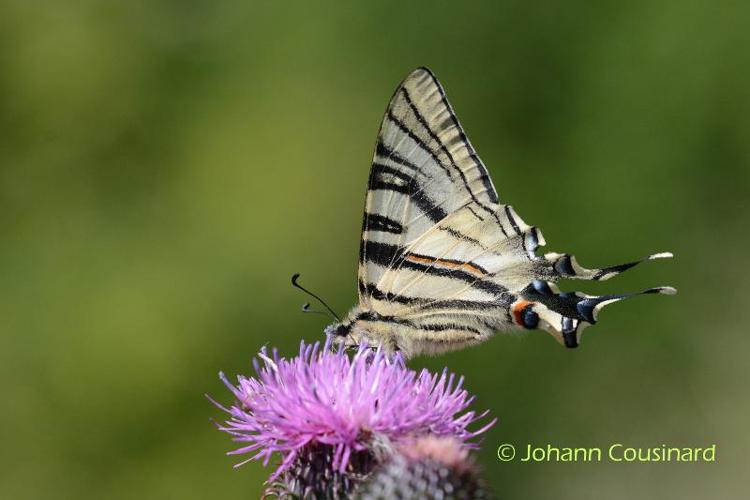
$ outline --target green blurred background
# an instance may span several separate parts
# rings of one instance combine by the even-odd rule
[[[486,437],[480,457],[488,478],[503,498],[746,498],[748,438],[748,278],[750,155],[750,7],[740,2],[452,2],[262,3],[247,1],[11,2],[0,2],[0,388],[4,401],[0,418],[0,497],[5,498],[254,498],[270,471],[255,463],[233,471],[230,441],[208,421],[222,415],[203,398],[205,392],[230,401],[216,373],[250,373],[250,358],[266,342],[292,355],[300,339],[321,340],[323,319],[298,313],[305,298],[288,285],[294,271],[342,312],[356,301],[355,278],[361,210],[374,139],[385,105],[398,82],[413,68],[428,64],[442,81],[472,141],[489,168],[503,200],[513,204],[526,221],[542,227],[550,250],[574,252],[584,265],[608,265],[656,251],[672,250],[677,259],[644,266],[608,283],[584,284],[590,294],[670,284],[681,290],[677,298],[649,297],[609,308],[576,351],[563,350],[545,333],[496,338],[479,348],[413,363],[415,367],[450,368],[465,375],[478,409],[490,408],[500,421]],[[494,451],[502,443],[578,446],[718,445],[718,464],[499,464]]]

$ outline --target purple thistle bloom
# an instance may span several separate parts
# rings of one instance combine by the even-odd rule
[[[332,351],[328,340],[321,351],[319,343],[308,345],[301,343],[299,355],[291,359],[280,358],[274,349],[272,360],[263,349],[259,354],[264,364],[260,367],[257,359],[253,360],[258,377],[238,376],[237,387],[230,383],[224,375],[219,375],[238,400],[229,409],[214,403],[231,416],[219,429],[233,436],[235,441],[248,444],[228,453],[233,454],[255,453],[237,467],[251,460],[262,460],[265,466],[277,451],[283,460],[268,481],[273,481],[314,450],[328,450],[332,472],[368,473],[370,470],[352,471],[353,463],[378,463],[377,448],[392,449],[391,445],[398,445],[420,436],[450,436],[469,448],[477,447],[470,440],[490,428],[496,420],[475,431],[466,429],[470,424],[486,415],[467,410],[473,399],[462,386],[463,378],[457,379],[445,370],[440,374],[433,374],[425,369],[419,373],[406,367],[403,358],[398,354],[391,356],[363,345],[352,357],[342,350]],[[373,459],[362,461],[362,455]]]

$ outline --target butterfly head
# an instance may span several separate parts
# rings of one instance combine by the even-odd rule
[[[397,350],[394,341],[394,335],[396,327],[391,320],[392,318],[382,316],[372,311],[364,309],[358,306],[352,309],[345,318],[326,327],[325,334],[330,337],[334,344],[342,345],[348,348],[357,348],[364,343],[372,348],[381,347],[389,351]]]
[[[346,346],[357,346],[361,343],[365,342],[372,345],[368,338],[362,321],[363,317],[360,307],[354,307],[344,318],[331,324],[325,328],[325,334],[331,338],[334,343],[339,344],[343,344]]]
[[[352,326],[350,321],[344,320],[345,321],[338,322],[328,325],[325,329],[325,334],[333,338],[334,340],[347,337],[351,331]]]
[[[343,346],[348,349],[354,349],[358,348],[360,344],[366,342],[370,344],[363,336],[361,331],[358,327],[355,331],[356,320],[351,320],[348,318],[342,321],[331,324],[325,328],[325,335],[331,340],[334,345]]]

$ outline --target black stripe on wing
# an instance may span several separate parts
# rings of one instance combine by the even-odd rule
[[[368,185],[368,189],[373,190],[382,189],[395,191],[404,194],[409,194],[412,189],[414,178],[406,174],[397,169],[388,166],[381,163],[376,162],[372,164],[370,177]]]
[[[505,205],[505,211],[506,217],[511,224],[513,229],[517,235],[521,235],[521,230],[514,216],[513,211],[510,205]]]
[[[353,318],[354,321],[363,321],[375,323],[396,324],[406,326],[415,330],[432,333],[448,332],[461,333],[470,338],[478,338],[491,332],[493,329],[492,325],[482,323],[486,327],[485,331],[481,331],[474,326],[469,324],[463,324],[458,322],[424,323],[414,322],[402,317],[391,315],[382,315],[372,311],[362,311]],[[456,338],[447,338],[437,337],[431,340],[438,342],[454,342]]]
[[[433,222],[437,222],[443,219],[449,214],[422,191],[417,188],[418,182],[414,177],[410,176],[403,172],[378,162],[372,164],[368,188],[370,190],[391,190],[407,196],[411,199],[420,211]]]
[[[481,174],[480,178],[485,186],[487,195],[492,203],[499,203],[498,195],[493,185],[486,168],[478,156],[461,126],[442,86],[437,79],[432,71],[426,67],[418,68],[427,73],[434,83],[441,95],[441,99],[442,103],[448,111],[449,116],[446,120],[450,120],[455,127],[459,136],[465,145],[468,153],[470,157]]]
[[[398,118],[394,115],[392,110],[388,110],[388,119],[394,123],[399,128],[401,132],[407,135],[411,139],[432,158],[435,163],[444,171],[449,178],[452,178],[450,170],[443,164],[433,150],[419,137]],[[406,92],[403,87],[401,91]]]
[[[383,266],[388,266],[393,262],[402,257],[404,249],[399,246],[371,240],[361,239],[360,258],[361,264],[371,263]]]
[[[479,336],[484,333],[472,326],[455,323],[440,323],[438,324],[418,324],[414,327],[423,330],[433,332],[442,332],[451,330],[460,331],[465,331]]]
[[[466,283],[473,288],[488,292],[494,296],[499,296],[509,291],[504,287],[496,283],[486,280],[478,278],[474,274],[461,270],[438,267],[431,264],[426,264],[405,259],[400,259],[399,264],[403,268],[412,269],[427,274],[461,281]]]
[[[455,238],[465,242],[467,242],[478,247],[487,252],[492,251],[487,247],[481,242],[475,238],[469,236],[453,228],[445,226],[439,226],[438,229],[446,232]]]
[[[403,225],[399,222],[382,215],[374,213],[365,213],[364,215],[366,222],[366,227],[368,231],[377,231],[395,234],[401,234],[404,230]]]
[[[359,291],[371,297],[376,300],[396,303],[415,306],[409,312],[449,310],[462,310],[485,311],[489,308],[495,307],[500,308],[507,309],[511,303],[515,300],[515,296],[509,293],[505,293],[494,298],[493,302],[484,302],[456,299],[451,299],[437,300],[430,298],[413,297],[382,291],[373,283],[364,283],[361,279],[358,283]]]
[[[376,156],[393,161],[416,172],[420,170],[414,163],[400,155],[400,154],[390,148],[382,142],[382,138],[380,136],[376,145]]]
[[[449,160],[452,166],[458,173],[466,190],[470,195],[473,201],[484,208],[489,208],[478,200],[471,188],[464,172],[458,165],[451,153],[432,129],[427,121],[412,100],[406,88],[402,86],[401,92],[419,122],[431,138],[439,147]],[[434,152],[427,147],[424,149],[429,152],[433,159],[447,172],[450,178],[450,170],[445,167]],[[420,146],[424,144],[422,141],[419,141]],[[486,177],[486,171],[482,173]]]

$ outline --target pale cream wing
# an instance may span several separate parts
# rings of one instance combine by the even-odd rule
[[[408,246],[374,288],[377,292],[372,301],[372,309],[380,315],[411,326],[411,336],[423,342],[466,344],[477,343],[487,338],[495,331],[513,328],[545,329],[566,347],[577,347],[583,328],[596,322],[599,311],[605,306],[636,295],[656,293],[671,294],[675,291],[670,287],[657,287],[634,294],[591,296],[577,292],[561,292],[553,283],[566,275],[556,268],[560,261],[560,254],[536,255],[536,249],[546,243],[539,229],[525,223],[509,205],[500,205],[494,217],[484,217],[473,202],[449,215]],[[629,264],[601,269],[585,269],[576,264],[579,274],[575,277],[592,279],[633,267]],[[437,348],[442,351],[451,349],[446,346]]]
[[[360,310],[380,314],[379,323],[389,322],[407,329],[413,336],[445,343],[453,342],[463,335],[466,342],[508,327],[544,328],[568,347],[577,347],[583,326],[596,322],[596,315],[603,306],[632,295],[589,296],[578,293],[560,293],[553,283],[562,278],[605,280],[643,261],[672,256],[668,253],[654,254],[642,260],[598,269],[583,268],[572,255],[552,253],[537,257],[534,250],[545,243],[539,230],[524,223],[510,207],[500,203],[487,171],[466,137],[439,83],[429,70],[421,68],[411,73],[397,89],[390,102],[381,126],[369,179],[360,251],[359,280]],[[640,293],[674,293],[671,287],[658,287]]]
[[[378,283],[387,269],[393,266],[398,255],[410,244],[437,223],[467,203],[473,203],[478,211],[491,218],[496,211],[498,198],[487,171],[466,137],[438,81],[427,68],[419,68],[410,74],[397,89],[389,104],[379,132],[368,185],[360,252],[359,283],[360,303],[366,306],[372,294],[370,289]]]
[[[446,322],[475,329],[483,325],[489,332],[510,326],[507,312],[522,290],[543,272],[544,265],[534,253],[539,243],[540,235],[536,229],[527,225],[509,205],[499,205],[491,217],[473,203],[469,203],[446,217],[413,242],[398,255],[393,266],[385,272],[377,284],[371,305],[379,314],[398,317],[418,326]]]

